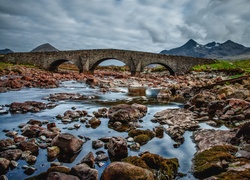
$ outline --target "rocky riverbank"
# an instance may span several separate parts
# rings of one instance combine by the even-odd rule
[[[72,107],[73,108],[55,117],[65,124],[70,124],[69,129],[76,129],[84,125],[88,128],[97,128],[102,122],[101,117],[109,119],[107,126],[117,131],[129,133],[127,138],[117,137],[101,137],[97,140],[92,141],[93,150],[106,146],[107,152],[100,151],[95,155],[91,152],[78,163],[75,167],[69,168],[58,163],[51,163],[51,167],[45,172],[33,178],[62,179],[66,178],[77,179],[98,179],[98,173],[94,165],[102,166],[102,161],[109,159],[112,163],[106,168],[101,176],[102,180],[120,177],[127,179],[172,179],[182,176],[178,171],[178,158],[168,159],[152,153],[146,152],[137,156],[128,156],[128,149],[135,151],[155,137],[162,137],[165,132],[175,141],[174,147],[177,148],[185,141],[184,136],[185,131],[193,131],[193,139],[197,146],[197,151],[193,159],[193,167],[192,172],[197,179],[224,179],[228,177],[236,179],[246,179],[250,177],[250,99],[250,79],[246,78],[237,82],[214,85],[215,83],[228,78],[224,73],[216,73],[192,72],[185,75],[173,76],[163,73],[142,74],[136,77],[132,77],[126,72],[95,71],[95,75],[74,73],[53,73],[22,66],[17,66],[12,69],[6,69],[1,72],[0,89],[2,93],[7,91],[33,87],[44,88],[51,88],[58,87],[60,81],[73,80],[84,82],[92,88],[100,89],[103,93],[118,91],[117,87],[136,87],[159,88],[158,101],[163,103],[172,102],[179,102],[184,103],[184,108],[164,110],[156,113],[151,121],[159,125],[155,129],[140,130],[140,119],[147,114],[146,97],[141,98],[144,103],[140,104],[132,102],[115,105],[108,108],[101,108],[92,113]],[[0,171],[3,179],[5,173],[11,169],[17,167],[18,161],[23,159],[30,165],[23,167],[26,174],[32,174],[37,170],[31,166],[36,160],[39,149],[47,149],[47,156],[49,161],[57,158],[61,162],[69,163],[75,160],[88,138],[83,136],[77,137],[69,133],[62,133],[55,123],[31,119],[24,124],[19,125],[21,135],[18,131],[8,130],[4,132],[7,138],[0,141]],[[43,98],[50,103],[33,102],[28,101],[23,103],[15,102],[9,105],[4,105],[10,110],[0,110],[2,114],[11,113],[25,113],[29,112],[36,113],[41,110],[56,107],[56,102],[61,100],[78,101],[96,97],[84,96],[78,93],[73,94],[67,93],[56,93]],[[230,130],[200,129],[200,122],[216,127],[224,125]],[[169,125],[164,129],[163,125]]]

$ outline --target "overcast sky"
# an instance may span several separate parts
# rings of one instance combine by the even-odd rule
[[[38,46],[45,43],[49,43],[60,50],[93,49],[105,48],[124,49],[159,53],[162,49],[171,49],[182,45],[192,38],[200,44],[205,44],[214,41],[222,43],[229,39],[248,47],[250,46],[250,0],[0,0],[0,49],[8,48],[14,51],[29,51]]]

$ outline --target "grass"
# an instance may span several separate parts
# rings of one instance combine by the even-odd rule
[[[230,79],[231,78],[235,78],[250,74],[250,59],[246,59],[248,60],[239,60],[233,61],[221,60],[217,60],[216,63],[205,65],[194,66],[191,70],[196,71],[220,71],[228,73]]]
[[[32,65],[27,65],[21,64],[23,65],[17,64],[19,65],[15,64],[8,63],[2,62],[0,62],[0,70],[10,70],[17,69],[17,66],[21,66],[33,68],[38,68]]]

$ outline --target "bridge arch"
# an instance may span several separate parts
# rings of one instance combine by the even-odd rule
[[[80,69],[77,65],[77,64],[74,63],[76,62],[66,59],[58,59],[54,61],[49,65],[48,70],[54,72],[58,72],[59,71],[58,68],[60,65],[66,62],[69,62],[75,64],[75,65],[78,69],[80,73]]]
[[[130,67],[127,63],[126,61],[122,60],[119,58],[115,58],[111,57],[113,58],[103,58],[95,61],[95,63],[92,63],[94,64],[90,67],[89,71],[90,69],[90,72],[94,72],[94,71],[97,67],[98,65],[105,61],[112,59],[117,60],[123,62],[127,67],[128,65],[128,67],[131,73],[131,68]]]
[[[169,71],[170,75],[175,75],[175,72],[171,67],[164,63],[158,62],[152,62],[150,63],[145,65],[141,68],[143,69],[150,65],[155,64],[156,64],[160,65],[164,67]]]

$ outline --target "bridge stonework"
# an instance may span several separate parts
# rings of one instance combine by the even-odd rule
[[[69,51],[47,52],[40,52],[18,53],[14,53],[6,54],[3,59],[4,62],[12,63],[17,64],[28,64],[36,66],[43,69],[53,71],[57,71],[58,66],[64,62],[70,61],[74,63],[78,68],[80,72],[94,72],[94,69],[102,62],[108,59],[116,59],[126,64],[130,68],[131,75],[135,75],[140,73],[147,66],[151,64],[160,64],[167,68],[172,75],[177,74],[183,73],[187,72],[191,68],[196,65],[205,64],[210,64],[215,62],[214,60],[210,59],[197,58],[181,56],[177,56],[145,52],[125,50],[109,49],[95,49],[91,50],[79,50]]]

